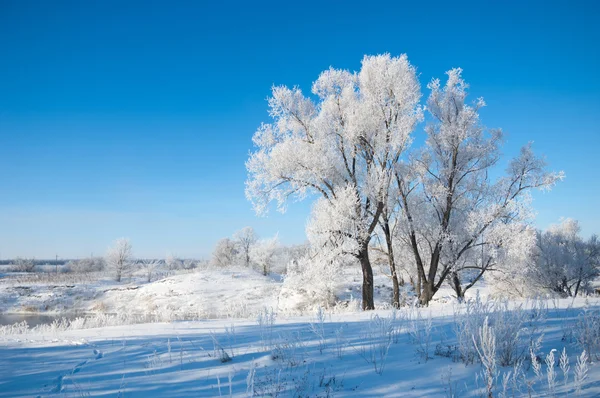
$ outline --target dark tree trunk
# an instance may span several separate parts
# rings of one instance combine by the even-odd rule
[[[574,294],[573,297],[577,297],[581,284],[582,281],[581,278],[577,281],[575,288]]]
[[[419,298],[420,305],[427,306],[433,297],[434,293],[434,289],[430,282],[428,281],[424,283],[423,284],[421,294]]]
[[[373,276],[373,272],[368,253],[368,245],[365,245],[360,251],[357,256],[361,264],[362,272],[363,276],[362,297],[362,310],[374,310],[374,295]]]
[[[393,285],[393,289],[392,306],[395,308],[400,308],[400,300],[399,287],[399,283],[397,277],[392,276]]]
[[[383,229],[386,241],[388,258],[388,262],[390,269],[391,276],[393,284],[393,291],[392,306],[395,308],[399,308],[400,306],[399,282],[396,267],[393,249],[393,244],[392,239],[391,232],[388,220],[384,218]]]
[[[457,299],[460,303],[464,301],[464,296],[465,292],[462,288],[460,279],[457,272],[453,272],[452,275],[452,279],[451,283],[452,287],[455,292]]]

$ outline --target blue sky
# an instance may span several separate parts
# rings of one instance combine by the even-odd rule
[[[598,160],[600,153],[600,6],[593,1],[416,2],[359,2],[347,1],[289,2],[27,1],[0,1],[0,256],[75,257],[104,253],[113,239],[129,236],[138,256],[164,256],[168,251],[183,256],[207,256],[218,239],[250,224],[264,237],[278,232],[283,243],[302,243],[310,203],[293,204],[284,216],[272,211],[267,218],[256,217],[244,196],[245,162],[252,147],[251,138],[259,123],[268,120],[266,99],[273,84],[298,85],[308,92],[311,82],[328,66],[358,70],[363,54],[405,53],[418,69],[423,85],[453,67],[462,67],[473,97],[483,96],[489,106],[482,111],[482,121],[489,127],[502,127],[508,137],[503,151],[507,158],[532,139],[537,153],[545,154],[552,168],[566,171],[567,179],[549,193],[534,195],[538,226],[544,227],[564,216],[580,219],[585,236],[600,231]]]

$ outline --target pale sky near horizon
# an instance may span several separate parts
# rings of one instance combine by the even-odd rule
[[[536,225],[542,229],[566,216],[580,220],[585,237],[600,230],[598,163],[600,143],[600,6],[596,1],[461,2],[460,7],[450,2],[385,2],[322,1],[316,2],[248,2],[82,1],[0,0],[0,258],[25,257],[48,258],[72,258],[104,253],[114,238],[130,237],[136,256],[161,257],[170,252],[183,257],[208,257],[216,241],[249,224],[265,237],[278,233],[282,243],[302,243],[310,202],[291,204],[286,215],[272,211],[267,218],[256,217],[244,196],[245,166],[255,129],[268,119],[266,99],[273,84],[298,85],[307,93],[313,80],[329,66],[357,71],[364,54],[406,53],[419,72],[424,98],[427,94],[426,82],[453,67],[462,67],[473,97],[483,96],[488,104],[481,114],[483,124],[504,129],[506,162],[523,144],[534,140],[534,152],[545,155],[552,170],[564,170],[568,178],[549,193],[535,194]]]

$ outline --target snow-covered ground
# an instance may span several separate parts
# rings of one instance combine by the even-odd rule
[[[238,269],[208,269],[195,272],[184,272],[148,283],[140,276],[130,278],[121,283],[114,282],[109,275],[101,274],[42,273],[30,274],[9,274],[0,279],[0,313],[11,314],[50,314],[54,315],[107,313],[112,314],[133,314],[162,319],[200,319],[220,317],[245,317],[256,313],[265,306],[276,306],[282,278],[266,277],[251,269]]]
[[[476,360],[471,364],[461,363],[456,348],[456,315],[465,310],[464,306],[438,304],[424,309],[406,308],[396,312],[386,310],[337,314],[324,311],[300,317],[283,317],[265,309],[256,320],[229,319],[143,324],[76,330],[65,330],[46,328],[10,333],[5,327],[0,338],[0,396],[83,396],[90,395],[178,397],[185,396],[347,396],[366,397],[387,396],[408,397],[479,396],[485,384],[482,374],[482,365]],[[494,320],[515,320],[522,314],[521,343],[544,336],[536,352],[542,366],[542,376],[536,377],[527,354],[521,369],[526,378],[519,381],[519,390],[514,396],[527,396],[527,381],[534,396],[549,396],[545,357],[555,348],[556,394],[562,396],[568,392],[574,396],[576,359],[582,348],[576,343],[577,331],[584,309],[588,315],[600,309],[600,300],[592,300],[532,302],[523,305],[536,311],[506,311]],[[581,396],[594,397],[600,395],[600,370],[594,357],[582,386]],[[565,386],[557,358],[564,347],[570,359],[569,377]],[[503,376],[515,368],[498,366],[494,390],[501,394]],[[507,380],[507,392],[513,397],[512,380]]]
[[[102,273],[36,273],[6,274],[0,280],[0,314],[43,314],[55,316],[81,314],[133,314],[157,320],[190,320],[220,318],[243,318],[252,317],[265,307],[280,309],[285,308],[287,313],[300,314],[298,310],[290,310],[291,305],[279,301],[293,298],[280,295],[283,277],[276,274],[265,276],[253,269],[240,267],[228,268],[209,268],[185,271],[147,283],[142,275],[133,276],[120,283],[115,282],[109,275]],[[361,290],[362,277],[357,267],[344,269],[340,277],[339,290],[335,293],[339,300],[358,308]],[[379,306],[389,306],[392,293],[390,280],[384,276],[378,274],[375,278],[375,297]],[[440,300],[447,298],[441,293]]]
[[[24,325],[0,327],[0,397],[35,396],[205,396],[274,396],[289,397],[324,396],[473,397],[482,395],[486,385],[484,369],[474,346],[486,318],[496,336],[495,396],[551,396],[554,388],[556,396],[575,395],[579,384],[582,397],[600,396],[600,341],[589,341],[600,334],[600,298],[565,300],[488,302],[486,284],[470,293],[471,303],[459,305],[451,299],[449,290],[443,290],[429,308],[405,307],[397,311],[388,310],[391,293],[389,280],[380,274],[375,281],[377,311],[359,312],[360,269],[345,269],[340,277],[337,308],[319,310],[305,309],[303,313],[290,313],[286,294],[282,294],[282,279],[277,275],[264,276],[248,268],[217,269],[209,268],[176,274],[146,284],[141,276],[116,284],[107,276],[57,274],[15,275],[0,280],[0,303],[3,312],[62,314],[66,312],[97,313],[96,317],[29,328]],[[576,383],[577,358],[585,347],[591,359],[585,380]],[[553,349],[556,382],[549,387],[546,360]],[[570,362],[566,385],[558,360],[563,348]],[[529,350],[533,346],[542,374],[536,376]],[[173,322],[138,323],[147,320],[173,320]],[[406,303],[412,302],[407,292]],[[512,363],[501,365],[502,359]]]

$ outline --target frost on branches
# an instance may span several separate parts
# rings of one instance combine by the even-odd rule
[[[279,246],[279,241],[277,236],[269,239],[264,239],[255,243],[250,249],[249,256],[251,260],[262,272],[264,276],[267,276],[271,270],[275,260],[276,252]]]
[[[427,138],[424,148],[414,153],[406,167],[398,168],[396,176],[399,193],[399,212],[402,219],[397,237],[409,247],[414,257],[417,273],[417,290],[422,304],[427,304],[448,278],[459,299],[464,296],[464,292],[480,279],[485,272],[500,267],[508,258],[526,256],[534,242],[532,230],[527,224],[530,219],[528,192],[533,189],[548,189],[563,177],[562,173],[547,173],[544,161],[534,156],[528,143],[518,157],[510,162],[505,176],[495,181],[490,180],[490,171],[498,162],[502,134],[501,130],[486,130],[479,121],[479,109],[486,104],[480,98],[470,105],[466,103],[467,85],[461,77],[461,69],[449,70],[446,84],[442,87],[439,80],[435,79],[428,85],[431,93],[427,101],[427,109],[431,117],[425,129]]]
[[[505,278],[500,279],[499,289],[518,291],[523,297],[541,293],[553,293],[562,296],[576,297],[581,291],[591,292],[591,282],[600,275],[600,243],[595,234],[586,241],[581,238],[579,222],[572,219],[563,219],[560,224],[550,226],[546,231],[537,231],[532,255],[519,263],[520,267],[515,269],[510,269]]]
[[[505,177],[492,181],[489,176],[499,160],[502,131],[484,129],[479,120],[479,110],[484,104],[482,98],[467,104],[467,85],[462,78],[460,69],[450,70],[444,86],[435,78],[428,86],[431,92],[427,102],[426,142],[422,148],[408,152],[416,126],[424,118],[420,100],[420,87],[415,70],[405,55],[394,57],[387,55],[366,56],[358,73],[332,69],[323,72],[313,86],[313,97],[305,96],[299,88],[275,87],[268,104],[272,123],[262,124],[253,137],[256,148],[246,164],[249,174],[245,192],[259,214],[265,213],[273,201],[282,212],[289,201],[318,196],[308,230],[313,261],[321,262],[323,269],[329,260],[320,258],[323,253],[334,253],[360,264],[363,275],[363,309],[373,309],[373,274],[370,256],[374,251],[388,263],[390,276],[394,283],[393,305],[399,305],[399,287],[403,271],[412,281],[422,304],[428,304],[442,284],[449,281],[459,298],[488,271],[500,268],[507,262],[527,255],[535,241],[535,234],[529,225],[530,215],[528,190],[548,189],[564,176],[560,173],[547,172],[543,161],[533,155],[529,144],[524,147],[519,157],[510,163]]]
[[[410,140],[410,134],[421,117],[419,83],[414,69],[404,55],[396,58],[383,55],[364,57],[360,73],[333,69],[323,72],[313,86],[314,100],[304,95],[299,88],[274,87],[269,103],[271,123],[262,125],[253,138],[257,149],[246,163],[249,172],[246,193],[258,213],[265,213],[270,202],[276,202],[282,212],[289,199],[301,199],[316,193],[326,201],[335,201],[342,191],[351,190],[356,198],[352,213],[353,220],[360,224],[356,230],[360,234],[350,237],[356,246],[352,255],[360,263],[363,273],[363,309],[373,309],[373,274],[369,256],[369,245],[383,208],[383,199],[386,186],[391,183],[393,166],[400,158]]]
[[[128,238],[120,238],[115,240],[112,247],[110,247],[107,251],[105,260],[107,265],[112,271],[117,282],[121,281],[122,277],[129,274],[133,266],[132,247]]]

